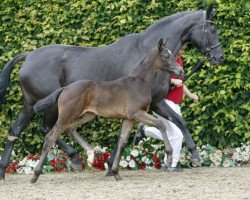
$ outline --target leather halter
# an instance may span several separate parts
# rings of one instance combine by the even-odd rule
[[[205,52],[206,56],[210,55],[209,59],[211,59],[215,57],[209,52],[213,49],[217,48],[222,45],[221,44],[220,42],[212,46],[211,45],[211,39],[209,33],[208,35],[208,30],[206,26],[208,22],[209,23],[213,24],[215,23],[210,20],[206,20],[206,13],[207,12],[203,11],[203,34],[201,42],[202,45],[205,40]]]

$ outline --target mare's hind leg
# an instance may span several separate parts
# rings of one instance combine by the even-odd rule
[[[91,167],[93,166],[94,158],[94,149],[78,134],[76,130],[77,127],[90,121],[94,119],[95,118],[95,114],[93,113],[87,113],[83,115],[83,117],[73,124],[72,124],[68,130],[68,131],[72,136],[75,140],[75,141],[81,145],[84,150],[86,150],[88,157],[87,162],[88,160],[88,166]]]
[[[82,171],[82,162],[80,158],[79,158],[76,150],[68,145],[67,143],[62,140],[58,138],[56,141],[56,143],[61,149],[65,151],[65,152],[72,160],[72,166],[74,170]],[[58,117],[58,115],[57,106],[55,107],[53,107],[46,111],[44,116],[43,125],[41,129],[41,133],[42,132],[44,136],[50,131],[55,124]]]
[[[0,163],[0,180],[4,180],[5,178],[5,170],[8,165],[13,148],[16,141],[20,135],[25,129],[29,124],[32,119],[35,115],[32,106],[24,103],[24,107],[20,114],[18,116],[14,123],[11,126],[9,130],[9,133],[8,140],[6,143],[5,147]]]
[[[138,112],[134,114],[134,120],[135,120],[142,123],[152,125],[159,129],[162,135],[165,146],[165,151],[167,155],[167,166],[171,166],[172,162],[172,148],[168,139],[166,132],[166,128],[163,122],[160,120],[151,115],[144,111],[138,111]]]
[[[174,111],[171,108],[164,100],[163,100],[156,104],[151,104],[151,110],[163,117],[171,121],[181,130],[186,142],[187,149],[192,153],[191,161],[194,167],[195,166],[201,166],[201,162],[199,154],[195,144],[192,138],[189,130],[186,123],[180,115],[179,115]]]
[[[118,143],[117,151],[115,155],[114,161],[112,167],[112,171],[114,175],[116,180],[121,180],[121,178],[118,172],[119,161],[120,161],[122,151],[126,145],[128,141],[129,135],[134,123],[134,121],[126,120],[124,120],[122,124],[121,132],[120,137]]]
[[[43,144],[42,154],[41,154],[39,162],[34,171],[34,174],[31,180],[31,183],[35,183],[39,177],[42,172],[43,166],[49,151],[53,145],[56,141],[60,134],[61,133],[64,131],[63,127],[60,122],[59,124],[58,121],[53,128],[45,137],[44,146]]]

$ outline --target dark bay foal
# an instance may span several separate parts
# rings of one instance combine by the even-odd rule
[[[167,137],[164,124],[158,119],[147,113],[152,97],[151,93],[155,76],[160,71],[165,71],[172,74],[176,74],[179,76],[184,75],[183,71],[180,67],[171,53],[163,42],[163,38],[158,42],[158,46],[150,51],[131,74],[123,78],[118,79],[114,81],[100,81],[80,80],[56,91],[47,97],[38,102],[34,107],[35,112],[39,112],[46,109],[58,100],[58,108],[59,112],[58,119],[54,127],[46,136],[40,160],[34,172],[31,182],[35,183],[41,173],[45,159],[50,149],[61,133],[66,132],[70,133],[77,142],[85,149],[89,150],[90,146],[84,141],[76,131],[77,127],[95,118],[96,115],[106,117],[123,119],[120,137],[117,151],[112,168],[116,180],[120,180],[118,169],[122,149],[126,145],[130,132],[135,121],[155,126],[162,132],[165,146],[165,150],[168,156],[167,162],[170,167],[172,160],[172,148]]]

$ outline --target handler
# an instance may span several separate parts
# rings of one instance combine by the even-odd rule
[[[184,171],[180,168],[177,168],[177,164],[179,160],[181,148],[182,146],[183,135],[180,129],[172,122],[166,119],[155,113],[153,114],[158,118],[162,120],[166,127],[166,133],[167,135],[173,150],[173,157],[172,164],[173,165],[169,166],[166,165],[164,169],[167,172],[179,172]],[[181,110],[179,105],[183,100],[183,94],[185,94],[196,103],[198,100],[198,96],[195,94],[190,92],[190,90],[184,85],[182,80],[177,78],[176,75],[172,75],[171,78],[171,82],[175,87],[169,91],[169,92],[165,97],[165,101],[178,115],[182,116],[181,114]],[[144,138],[149,137],[155,138],[161,140],[163,140],[161,133],[157,128],[153,127],[149,127],[141,124],[139,128],[139,130],[135,138],[134,143],[136,145],[138,145],[140,140]],[[183,47],[178,53],[176,57],[176,59],[179,64],[182,68],[184,67],[183,62],[181,55],[184,51]],[[165,154],[164,161],[165,165],[167,158],[167,154]]]

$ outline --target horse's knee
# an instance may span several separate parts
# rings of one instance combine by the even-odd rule
[[[165,146],[165,151],[167,155],[172,155],[173,151],[173,150],[171,146],[167,146],[166,148]]]
[[[156,123],[156,127],[163,133],[167,132],[166,131],[166,127],[162,121],[160,120],[159,119]]]

